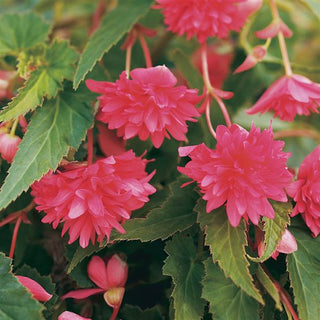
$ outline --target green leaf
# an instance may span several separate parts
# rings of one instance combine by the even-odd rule
[[[31,74],[24,87],[19,90],[19,93],[0,114],[0,121],[4,121],[9,120],[36,108],[37,106],[42,105],[45,97],[50,98],[54,97],[61,88],[63,79],[72,79],[74,69],[73,64],[77,57],[76,52],[70,47],[66,41],[60,42],[54,41],[47,49],[44,55],[44,65],[40,67]]]
[[[246,257],[245,247],[247,243],[244,223],[240,223],[238,227],[235,228],[230,225],[224,206],[210,213],[206,213],[205,203],[202,199],[198,203],[195,209],[199,214],[198,217],[198,221],[205,232],[206,238],[205,242],[209,247],[214,262],[218,262],[219,265],[224,272],[226,276],[231,278],[233,282],[248,294],[262,304],[264,304],[263,300],[259,292],[253,283],[253,279],[248,269],[249,263]]]
[[[205,268],[205,276],[202,281],[203,289],[202,297],[210,303],[210,311],[213,315],[215,320],[233,320],[237,319],[242,320],[258,320],[259,316],[258,312],[259,306],[256,300],[247,295],[246,293],[234,284],[230,279],[226,278],[219,266],[213,263],[211,258],[209,258],[204,262]]]
[[[287,256],[287,266],[296,303],[298,307],[299,315],[299,320],[320,320],[320,315],[319,299],[320,295],[320,237],[312,238],[308,229],[301,229],[298,227],[291,227],[290,230],[297,242],[298,250]]]
[[[49,169],[56,169],[63,156],[66,155],[70,146],[77,149],[84,138],[87,130],[91,125],[93,120],[92,111],[91,107],[77,97],[77,93],[66,91],[57,96],[56,99],[47,101],[42,108],[37,111],[32,118],[28,128],[28,130],[19,146],[19,149],[9,170],[9,173],[0,192],[0,208],[4,208],[31,185],[35,180],[39,180]]]
[[[116,231],[112,232],[110,239],[113,241],[116,240],[139,240],[143,242],[148,241],[152,241],[160,238],[163,240],[179,231],[183,231],[193,225],[196,221],[196,214],[193,210],[195,204],[198,197],[198,194],[193,190],[193,186],[190,185],[183,188],[180,187],[187,180],[184,178],[178,179],[169,186],[171,195],[163,204],[160,208],[155,208],[144,218],[131,219],[125,222],[123,226],[126,231],[126,234],[120,234]]]
[[[134,306],[126,304],[126,305],[121,308],[121,316],[125,318],[123,319],[130,320],[162,320],[163,318],[158,308],[156,307],[150,308],[143,310],[136,306]]]
[[[42,18],[31,12],[23,14],[5,14],[0,17],[0,56],[9,54],[13,55],[17,55],[21,51],[32,47],[41,42],[45,42],[50,29],[50,25],[45,22]]]
[[[279,242],[280,241],[285,230],[290,221],[289,215],[292,211],[292,207],[291,203],[283,203],[272,201],[271,203],[274,209],[275,213],[275,218],[271,219],[264,217],[263,220],[263,230],[265,233],[264,241],[265,245],[265,249],[263,254],[260,258],[255,258],[248,256],[251,260],[257,262],[262,262],[270,258],[273,253],[276,249]]]
[[[127,0],[125,1],[119,1],[117,7],[105,16],[101,22],[99,27],[95,32],[87,44],[81,57],[76,72],[74,80],[74,88],[77,88],[79,84],[90,70],[92,70],[98,60],[102,58],[104,54],[108,52],[112,46],[116,44],[131,28],[142,16],[146,14],[154,0]]]
[[[282,306],[280,300],[280,296],[278,291],[274,284],[270,278],[265,272],[261,266],[260,264],[259,264],[256,270],[256,274],[255,274],[257,278],[261,284],[272,298],[274,300],[276,308],[282,311]]]
[[[168,255],[163,270],[164,275],[168,275],[173,278],[174,288],[172,294],[174,300],[175,320],[198,320],[202,319],[205,301],[201,297],[201,290],[202,290],[200,282],[204,274],[203,265],[196,258],[197,253],[196,248],[191,237],[184,237],[180,234],[174,236],[172,240],[166,243],[165,250]]]
[[[299,2],[303,4],[306,7],[319,19],[320,19],[320,0],[299,0]]]
[[[0,253],[0,319],[3,320],[37,320],[43,319],[42,313],[43,307],[39,302],[32,298],[30,293],[28,292],[26,288],[22,286],[12,273],[11,259],[7,258],[3,253]]]

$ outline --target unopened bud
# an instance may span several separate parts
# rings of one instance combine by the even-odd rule
[[[118,288],[114,288],[110,289],[104,293],[104,299],[105,301],[110,307],[115,308],[119,308],[122,302],[125,290],[123,287],[116,287]]]
[[[259,46],[254,47],[252,51],[247,57],[243,63],[234,71],[234,74],[243,72],[252,68],[259,62],[262,61],[267,51],[265,47],[261,45],[257,45]]]
[[[277,247],[275,252],[272,255],[272,256],[275,260],[279,254],[280,253],[290,254],[291,253],[296,251],[297,249],[297,243],[293,235],[286,229]]]
[[[21,138],[17,136],[12,136],[8,133],[5,133],[0,135],[0,153],[2,158],[8,162],[11,163],[18,149],[18,145],[20,144],[21,140]]]

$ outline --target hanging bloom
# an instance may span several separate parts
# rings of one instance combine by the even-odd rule
[[[49,301],[52,297],[52,295],[47,292],[41,285],[32,279],[28,277],[22,276],[16,276],[16,277],[23,286],[29,290],[32,295],[33,298],[39,301],[45,302]]]
[[[63,313],[58,316],[58,320],[92,320],[89,318],[85,318],[79,315],[72,312],[66,311],[63,312]]]
[[[21,140],[21,138],[15,135],[12,136],[10,133],[0,133],[0,151],[1,157],[5,160],[10,163],[12,163],[14,157],[18,149],[18,145],[20,144]]]
[[[154,146],[158,148],[163,142],[164,138],[170,138],[169,134],[177,140],[182,141],[186,139],[187,126],[186,121],[197,121],[192,117],[198,117],[199,114],[195,106],[201,99],[197,94],[197,90],[193,89],[188,89],[184,86],[179,86],[175,87],[177,80],[170,70],[164,66],[159,66],[151,68],[141,68],[135,69],[130,72],[131,79],[127,79],[125,71],[120,75],[120,79],[114,83],[108,82],[100,82],[92,80],[87,80],[86,84],[91,91],[103,94],[98,98],[100,101],[99,111],[97,115],[97,119],[108,124],[108,129],[117,129],[117,134],[125,139],[129,139],[138,135],[140,139],[144,141],[150,136]]]
[[[265,46],[261,45],[258,45],[253,48],[251,53],[247,56],[243,63],[234,71],[234,74],[243,72],[250,69],[254,67],[257,63],[262,61],[267,51]]]
[[[272,38],[276,36],[281,32],[282,32],[284,36],[290,38],[293,34],[293,33],[289,27],[279,18],[280,19],[275,19],[265,28],[261,30],[256,32],[255,34],[258,38],[265,39]]]
[[[212,44],[208,45],[207,50],[207,59],[210,82],[216,88],[222,88],[224,82],[227,77],[230,73],[230,69],[233,58],[233,54],[231,50],[231,45],[229,42],[219,43],[219,45]],[[200,47],[193,55],[192,59],[195,66],[201,74],[202,72],[201,49]]]
[[[274,116],[279,116],[281,120],[292,121],[296,115],[310,115],[310,112],[319,113],[318,109],[320,105],[320,84],[314,82],[303,76],[295,74],[291,76],[284,75],[269,87],[255,104],[254,106],[247,110],[248,114],[264,113],[270,110],[274,110]]]
[[[94,244],[96,236],[99,243],[106,237],[109,238],[112,228],[114,228],[121,233],[126,233],[121,224],[130,218],[132,211],[140,208],[149,201],[148,196],[157,190],[148,183],[154,174],[148,175],[145,171],[147,160],[137,157],[131,150],[123,154],[102,159],[90,165],[66,166],[64,171],[59,171],[55,174],[50,172],[39,181],[32,185],[32,193],[38,211],[43,211],[47,214],[41,221],[45,223],[52,223],[55,229],[60,222],[64,222],[62,232],[63,236],[68,230],[70,237],[69,243],[74,242],[78,237],[81,247],[87,247],[90,239]]]
[[[287,189],[288,195],[293,198],[296,203],[292,213],[292,217],[300,213],[306,224],[312,232],[313,237],[317,237],[320,232],[320,178],[320,146],[318,146],[304,159],[300,166],[297,178],[297,181],[293,182]]]
[[[117,313],[121,305],[125,290],[124,287],[128,277],[128,264],[116,254],[115,254],[106,262],[98,256],[93,256],[88,265],[87,272],[89,277],[99,288],[83,289],[71,291],[62,297],[62,299],[72,298],[77,299],[83,299],[96,294],[104,293],[104,298],[107,304],[114,309],[114,312]]]
[[[249,14],[251,14],[253,9],[245,7],[241,8],[241,4],[246,2],[248,0],[209,0],[157,0],[158,5],[155,6],[156,9],[162,9],[164,16],[164,21],[170,31],[176,33],[180,36],[186,34],[188,40],[195,35],[200,43],[204,43],[208,37],[218,36],[220,38],[226,38],[231,30],[239,32],[241,28],[247,20]]]
[[[258,224],[260,215],[270,218],[274,218],[274,210],[267,198],[283,202],[288,200],[283,189],[291,183],[292,174],[288,171],[286,164],[289,154],[282,151],[285,142],[279,141],[274,141],[271,128],[261,131],[253,125],[249,132],[234,123],[230,128],[221,125],[217,127],[217,144],[215,150],[211,150],[203,144],[179,148],[179,156],[189,156],[192,160],[185,166],[177,169],[198,183],[203,194],[203,199],[207,201],[207,213],[226,203],[226,210],[231,225],[235,227],[239,224],[241,217],[249,218],[254,224]]]

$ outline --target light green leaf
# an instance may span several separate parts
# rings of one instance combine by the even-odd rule
[[[32,47],[41,42],[46,40],[50,29],[50,25],[45,22],[42,18],[31,12],[23,14],[5,14],[0,17],[0,56],[9,54],[13,55],[17,55],[21,51]]]
[[[276,308],[282,311],[282,306],[280,300],[280,296],[278,291],[274,284],[270,278],[265,272],[261,266],[260,264],[259,264],[256,271],[256,274],[255,274],[257,278],[261,284],[272,298],[274,300]]]
[[[9,170],[9,173],[0,192],[0,208],[4,208],[31,185],[35,180],[39,180],[49,169],[56,169],[63,156],[66,155],[70,146],[77,149],[84,138],[87,130],[91,125],[93,120],[92,111],[91,107],[77,97],[77,93],[66,91],[56,97],[56,99],[47,101],[42,108],[37,111],[32,118],[27,131],[20,145],[14,161]]]
[[[196,248],[191,237],[184,237],[180,234],[174,236],[172,240],[167,242],[165,249],[168,255],[163,270],[164,275],[168,275],[173,278],[174,288],[172,294],[174,300],[175,320],[198,320],[202,319],[205,301],[201,297],[201,290],[202,290],[200,282],[204,274],[203,265],[196,258],[197,253]]]
[[[11,259],[7,258],[3,253],[0,253],[0,319],[3,320],[37,320],[44,319],[42,315],[43,306],[39,302],[32,298],[30,293],[28,292],[26,288],[22,286],[12,273]]]
[[[101,22],[99,27],[92,36],[87,44],[81,57],[76,72],[74,80],[74,88],[77,88],[79,84],[84,78],[88,72],[92,70],[98,60],[102,58],[104,54],[108,52],[112,46],[116,44],[131,28],[142,16],[146,14],[154,0],[127,0],[125,1],[119,1],[117,7],[105,16]]]
[[[271,203],[275,211],[275,218],[271,219],[264,217],[263,220],[263,230],[265,233],[264,241],[265,245],[265,249],[264,252],[260,258],[255,258],[247,256],[252,260],[256,262],[262,262],[270,258],[273,253],[276,249],[279,242],[280,241],[285,230],[290,221],[289,215],[292,211],[292,207],[291,203],[283,203],[272,201]]]
[[[121,309],[121,315],[124,319],[129,320],[162,320],[163,318],[158,308],[156,307],[150,308],[143,310],[136,306],[134,306],[126,304]]]
[[[204,200],[200,200],[195,209],[199,214],[198,221],[206,234],[205,244],[209,246],[212,257],[214,262],[218,262],[219,265],[224,272],[226,276],[231,278],[233,282],[248,294],[262,304],[264,304],[263,300],[259,292],[253,283],[253,279],[248,269],[249,263],[246,257],[245,247],[247,243],[244,223],[240,223],[238,227],[235,228],[230,225],[224,206],[207,214],[206,212]]]
[[[299,318],[301,320],[320,320],[320,305],[319,301],[320,293],[320,237],[312,238],[309,230],[296,227],[291,227],[289,230],[297,240],[298,250],[292,253],[287,256],[287,268],[289,272],[289,276],[291,281],[291,285],[295,298],[295,302],[298,306]]]
[[[178,179],[169,186],[171,196],[164,201],[161,207],[153,209],[145,218],[130,219],[123,224],[124,229],[126,230],[126,234],[120,234],[116,231],[112,232],[110,239],[113,240],[139,240],[143,242],[148,241],[152,241],[160,238],[163,240],[179,231],[183,231],[193,225],[196,221],[196,214],[193,210],[195,204],[198,197],[198,194],[193,190],[193,186],[190,185],[183,188],[180,187],[187,180],[183,178]]]
[[[44,60],[43,65],[33,72],[23,88],[19,90],[19,93],[0,114],[0,121],[4,121],[9,120],[36,108],[38,106],[43,104],[44,97],[51,98],[57,94],[58,90],[62,88],[62,83],[63,79],[72,79],[74,69],[73,64],[77,57],[76,52],[70,47],[66,41],[60,42],[54,41],[47,49],[44,55]]]
[[[226,278],[222,271],[217,264],[213,264],[212,259],[208,258],[204,263],[205,267],[205,276],[202,281],[203,289],[202,297],[210,303],[210,311],[213,315],[215,320],[233,320],[237,319],[242,320],[258,320],[259,316],[258,312],[259,308],[257,301],[249,296],[242,290],[233,283],[230,279]]]

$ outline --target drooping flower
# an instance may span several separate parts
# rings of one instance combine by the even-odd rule
[[[225,42],[218,45],[212,44],[207,46],[207,59],[210,82],[216,88],[222,88],[224,82],[226,78],[230,73],[230,68],[233,58],[233,54],[231,51],[231,46],[229,42]],[[195,66],[202,74],[201,49],[200,47],[193,55],[192,59]],[[223,51],[221,51],[221,47],[223,47]]]
[[[60,222],[64,222],[62,234],[69,232],[70,238],[69,243],[74,242],[78,237],[81,246],[86,248],[90,239],[93,244],[97,234],[97,241],[101,242],[105,237],[109,238],[112,228],[120,232],[126,233],[121,224],[130,218],[132,211],[140,208],[149,201],[148,196],[155,192],[155,188],[148,183],[154,174],[148,175],[145,170],[147,160],[137,157],[131,150],[123,154],[102,159],[90,165],[71,165],[64,167],[64,171],[59,171],[55,173],[50,172],[39,181],[32,185],[32,194],[38,210],[47,213],[41,221],[45,223],[52,223],[55,229]]]
[[[115,254],[106,262],[98,256],[93,256],[88,265],[87,272],[89,277],[99,288],[87,289],[82,289],[71,291],[63,296],[62,299],[72,298],[77,299],[83,299],[93,295],[102,293],[107,304],[114,309],[114,313],[117,313],[121,305],[125,290],[124,287],[128,277],[128,266],[126,262],[121,259],[119,255]]]
[[[279,18],[280,19],[275,19],[265,28],[256,32],[255,34],[258,38],[265,39],[272,38],[276,36],[281,32],[282,32],[284,36],[290,38],[293,34],[293,33],[289,27]]]
[[[12,136],[10,133],[0,133],[0,151],[1,157],[5,160],[10,163],[12,163],[14,157],[18,149],[18,145],[20,144],[21,140],[21,138],[15,135]]]
[[[303,76],[294,74],[290,76],[284,75],[270,86],[259,99],[254,106],[247,110],[248,114],[264,113],[270,110],[275,112],[274,116],[279,116],[281,120],[292,121],[296,115],[310,115],[310,112],[319,113],[318,109],[320,105],[320,84],[314,82]]]
[[[154,146],[158,148],[163,142],[164,138],[170,138],[169,134],[177,140],[182,141],[186,139],[187,126],[186,121],[197,121],[193,118],[200,116],[195,106],[201,99],[197,94],[197,90],[179,86],[175,87],[177,80],[170,70],[164,66],[158,66],[150,68],[141,68],[135,69],[130,72],[131,79],[127,79],[125,71],[120,75],[120,79],[114,83],[108,82],[100,82],[92,80],[87,80],[86,83],[90,90],[102,94],[99,98],[100,104],[97,119],[108,124],[108,129],[117,129],[117,134],[125,139],[129,139],[138,135],[141,140],[145,140],[150,136]]]
[[[271,128],[261,131],[253,125],[249,132],[234,123],[230,128],[221,125],[217,127],[217,144],[215,150],[211,150],[203,144],[179,148],[179,156],[188,156],[192,159],[185,166],[178,168],[180,172],[186,175],[198,183],[203,194],[203,199],[207,201],[207,213],[226,203],[226,209],[230,224],[234,227],[238,225],[242,216],[247,217],[256,225],[259,220],[259,216],[265,216],[269,218],[274,218],[274,210],[268,199],[284,202],[288,200],[284,188],[290,184],[292,175],[288,170],[286,164],[289,154],[282,151],[285,142],[279,141],[274,141]]]
[[[72,312],[66,311],[65,311],[58,316],[58,320],[91,320],[90,318],[86,318]]]
[[[22,276],[16,276],[16,277],[23,286],[29,290],[32,295],[33,298],[37,300],[42,302],[46,302],[50,300],[52,297],[52,295],[47,292],[41,285],[32,279],[28,277]]]
[[[195,35],[200,43],[204,43],[208,37],[218,36],[220,38],[226,38],[231,30],[239,32],[252,10],[245,7],[241,11],[241,4],[246,2],[247,0],[170,0],[157,0],[157,5],[154,7],[162,10],[164,17],[164,21],[170,31],[177,33],[180,37],[185,33],[188,39],[194,37]]]
[[[317,146],[303,161],[300,166],[296,181],[291,184],[287,189],[288,195],[293,198],[296,203],[292,213],[292,217],[300,213],[304,221],[311,231],[313,236],[316,237],[320,234],[320,178],[320,146]]]

